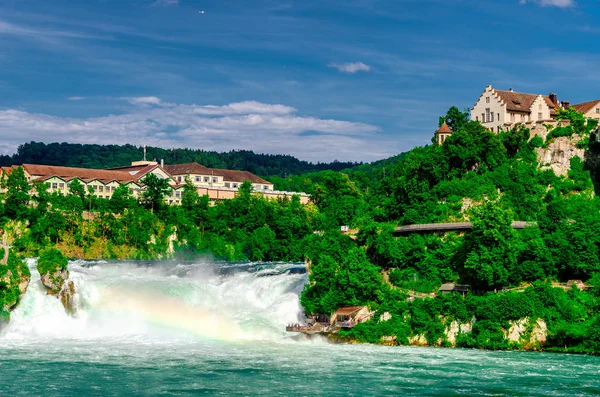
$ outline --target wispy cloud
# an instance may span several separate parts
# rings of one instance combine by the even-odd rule
[[[69,38],[88,39],[110,39],[110,37],[85,34],[83,33],[66,30],[49,29],[40,27],[34,27],[6,22],[0,19],[0,35],[7,35],[29,37],[37,38],[41,40],[51,37]]]
[[[66,98],[70,101],[81,101],[86,99],[85,97],[79,96],[73,96]]]
[[[549,7],[568,8],[576,6],[575,0],[520,0],[520,4],[524,4],[531,3],[536,4],[543,7]]]
[[[155,6],[174,6],[179,4],[179,0],[157,0],[152,4]]]
[[[157,97],[153,96],[148,96],[144,97],[122,97],[119,99],[124,100],[125,100],[132,104],[137,105],[161,105],[162,103],[161,99]]]
[[[0,152],[11,153],[24,141],[63,141],[106,144],[115,142],[138,144],[149,144],[164,147],[192,147],[223,151],[234,149],[246,149],[268,153],[287,153],[312,161],[351,160],[374,160],[391,155],[398,151],[397,142],[379,137],[377,127],[369,124],[299,115],[295,108],[278,104],[269,104],[253,101],[233,103],[224,106],[175,104],[162,101],[156,97],[130,97],[124,98],[134,105],[124,114],[90,118],[68,118],[11,109],[0,112]]]
[[[331,68],[334,68],[341,72],[346,73],[354,74],[360,71],[364,71],[366,72],[371,71],[372,68],[368,65],[362,62],[354,62],[344,63],[340,64],[331,62],[333,63],[326,65]]]

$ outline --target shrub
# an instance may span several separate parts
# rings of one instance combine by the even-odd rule
[[[67,270],[68,260],[66,256],[59,250],[54,248],[51,248],[42,252],[37,262],[37,266],[38,272],[42,275],[48,273],[52,274],[58,271],[63,271]]]

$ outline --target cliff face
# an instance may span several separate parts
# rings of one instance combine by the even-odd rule
[[[47,294],[56,296],[61,302],[68,314],[73,314],[76,308],[75,303],[75,287],[74,282],[68,280],[69,276],[68,270],[56,269],[53,273],[49,272],[40,275],[42,283],[47,288]]]
[[[30,280],[30,273],[26,264],[17,256],[9,250],[6,264],[0,264],[0,326],[4,323],[8,323],[10,316],[10,312],[16,307],[22,296],[27,290]],[[1,248],[2,254],[4,257],[4,248]]]
[[[48,295],[52,295],[59,299],[68,313],[73,314],[76,308],[75,299],[75,286],[73,281],[69,281],[68,260],[60,250],[53,248],[42,252],[37,262],[37,267],[41,280],[42,284],[46,287]]]
[[[571,137],[562,137],[556,138],[545,148],[536,148],[538,159],[542,169],[552,169],[555,174],[559,176],[566,176],[570,168],[570,159],[575,156],[579,157],[582,161],[584,160],[585,150],[577,148],[576,144],[580,139],[576,134]]]

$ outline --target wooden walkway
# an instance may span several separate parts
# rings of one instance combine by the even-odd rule
[[[423,224],[408,225],[396,227],[394,234],[403,234],[425,232],[439,232],[462,231],[468,231],[472,229],[472,222],[455,222],[453,223],[445,223]],[[514,229],[523,229],[529,226],[535,226],[535,223],[520,221],[511,222]]]

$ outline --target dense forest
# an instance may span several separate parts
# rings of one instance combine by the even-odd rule
[[[258,154],[251,151],[233,151],[222,153],[197,149],[166,149],[154,147],[147,147],[147,159],[163,160],[167,164],[176,164],[190,162],[197,162],[207,167],[212,168],[239,170],[245,170],[264,177],[274,176],[283,177],[324,170],[332,170],[337,171],[357,165],[351,162],[313,163],[301,160],[289,155]],[[19,146],[16,153],[11,156],[6,155],[0,156],[0,166],[27,164],[38,164],[99,169],[131,165],[132,161],[142,160],[143,156],[143,148],[128,144],[124,145],[108,145],[86,144],[28,142]]]
[[[570,126],[556,128],[544,137],[530,137],[530,131],[523,127],[495,134],[454,107],[440,120],[451,124],[454,133],[441,145],[434,143],[377,163],[361,165],[344,171],[322,170],[278,179],[280,184],[312,193],[310,205],[302,206],[297,198],[269,201],[253,193],[251,185],[243,184],[237,198],[210,205],[207,197],[200,197],[191,183],[186,186],[181,206],[164,205],[165,181],[148,176],[146,192],[135,200],[125,188],[116,190],[111,199],[99,199],[73,184],[69,195],[50,194],[44,184],[38,184],[33,195],[22,171],[15,171],[3,182],[6,192],[0,210],[0,224],[16,255],[33,256],[55,247],[71,258],[157,258],[170,256],[189,259],[206,253],[225,260],[310,261],[309,281],[300,299],[307,314],[330,314],[341,306],[367,305],[377,313],[373,319],[339,335],[347,339],[380,343],[383,337],[394,337],[399,344],[421,335],[431,344],[449,345],[445,331],[453,322],[470,323],[471,331],[458,334],[455,345],[490,349],[531,348],[562,351],[600,353],[600,199],[596,195],[596,166],[600,151],[595,134],[597,122],[586,120],[574,110],[560,111],[558,117],[570,120]],[[538,161],[537,151],[560,139],[569,141],[586,150],[585,159],[572,157],[568,175],[558,176]],[[398,237],[392,231],[397,225],[471,220],[473,230],[463,233],[411,234]],[[507,341],[506,330],[513,321],[524,320],[529,333],[542,319],[547,329],[547,340],[543,346]],[[467,296],[434,294],[447,281],[471,286]],[[590,289],[565,288],[563,282],[580,278]],[[354,237],[340,233],[341,224],[359,230]],[[516,220],[530,222],[527,228],[515,231],[510,224]]]

